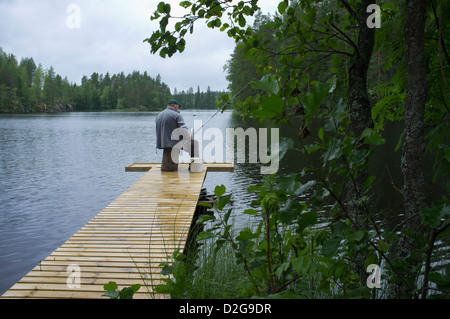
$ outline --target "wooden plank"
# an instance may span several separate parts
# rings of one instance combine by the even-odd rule
[[[204,168],[205,166],[208,172],[234,172],[234,163],[230,162],[226,162],[224,163],[204,163]],[[160,168],[161,163],[133,163],[125,168],[126,172],[147,172],[153,168],[151,167]],[[185,168],[189,166],[185,163],[180,163],[178,168]]]
[[[201,173],[190,173],[183,163],[177,172],[162,172],[156,163],[136,163],[127,167],[127,171],[146,171],[147,173],[96,216],[88,223],[8,290],[1,298],[66,298],[101,299],[104,292],[103,285],[110,281],[118,282],[119,288],[139,283],[143,285],[140,291],[136,293],[135,298],[167,298],[167,296],[152,293],[153,286],[161,283],[161,262],[167,262],[170,255],[177,249],[183,250],[187,239],[201,189],[208,171],[233,171],[233,163],[219,164],[205,164],[206,169]],[[72,266],[77,266],[80,271],[80,286],[75,288],[66,281],[73,275]]]

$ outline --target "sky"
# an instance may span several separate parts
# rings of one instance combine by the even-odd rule
[[[149,20],[161,0],[0,0],[0,46],[4,52],[14,54],[18,60],[25,57],[34,59],[36,64],[41,64],[45,70],[52,66],[57,74],[67,78],[69,82],[79,84],[83,75],[89,76],[95,72],[102,74],[116,74],[122,72],[128,74],[134,71],[146,72],[154,78],[159,74],[163,82],[170,86],[172,93],[175,88],[180,91],[199,87],[204,92],[209,85],[211,90],[226,91],[228,84],[224,67],[235,46],[234,40],[228,37],[225,32],[209,29],[201,22],[196,24],[192,35],[186,37],[187,44],[184,52],[165,59],[150,53],[150,45],[142,41],[150,36],[159,26],[159,22]],[[260,0],[259,5],[264,13],[275,13],[279,0]],[[182,15],[184,11],[177,4],[182,0],[165,0],[172,5],[172,13]]]

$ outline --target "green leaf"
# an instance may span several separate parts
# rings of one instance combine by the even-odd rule
[[[224,227],[224,230],[221,236],[224,238],[227,236],[228,236],[229,232],[231,229],[232,225],[228,225]]]
[[[212,220],[216,220],[216,217],[211,215],[202,215],[198,217],[197,224],[202,224],[207,222],[208,221]]]
[[[223,185],[219,185],[221,186],[216,186],[215,189],[215,196],[218,198],[222,197],[225,193],[226,191],[226,187]]]
[[[214,206],[209,202],[198,202],[198,204],[196,205],[209,208],[211,208]]]
[[[215,244],[216,245],[214,251],[216,253],[218,252],[227,241],[222,239],[220,239],[216,241]]]
[[[241,241],[243,241],[253,239],[258,237],[258,235],[253,233],[249,228],[244,228],[246,229],[242,230],[236,238],[236,240]]]
[[[310,211],[303,214],[298,223],[299,227],[298,228],[298,232],[300,232],[302,231],[309,226],[313,225],[317,223],[317,213],[314,211]]]
[[[338,221],[330,225],[331,229],[331,232],[333,236],[338,236],[342,235],[342,234],[348,227],[346,223],[342,221]]]
[[[280,213],[279,217],[281,222],[286,225],[291,223],[294,219],[298,217],[304,209],[305,208],[305,204],[300,202],[296,200],[289,199],[286,203],[282,209],[280,209]]]
[[[318,144],[307,144],[309,145],[305,145],[304,147],[307,154],[310,154],[314,152],[319,150],[322,147]]]
[[[226,206],[229,201],[231,197],[232,196],[224,196],[226,197],[221,197],[218,202],[217,204],[217,208],[219,211],[223,210],[225,206]]]
[[[109,290],[107,291],[102,295],[108,297],[111,299],[118,299],[119,297],[119,292],[114,290],[114,291]]]
[[[282,16],[286,10],[288,6],[288,1],[282,1],[284,2],[280,2],[278,6],[278,11]]]
[[[242,213],[249,215],[257,215],[257,211],[253,209],[247,209]]]
[[[277,190],[284,192],[289,194],[294,192],[296,188],[298,183],[297,180],[300,174],[296,173],[291,173],[288,175],[282,176],[278,178],[276,186]]]
[[[236,27],[229,29],[227,32],[228,36],[232,38],[235,36],[237,31],[236,32],[237,28],[238,27]]]
[[[333,256],[336,251],[339,247],[342,239],[341,237],[332,237],[326,240],[325,240],[322,246],[322,252],[325,257],[329,257]]]
[[[380,250],[384,253],[388,252],[390,245],[388,242],[382,240],[378,240],[377,244],[378,244]]]
[[[293,149],[294,145],[294,141],[290,138],[286,137],[281,137],[279,145],[279,160],[283,159],[286,154],[289,150]]]
[[[295,190],[294,194],[296,195],[300,195],[306,192],[316,184],[316,181],[312,180],[300,186]]]
[[[323,127],[321,127],[318,132],[318,136],[323,142],[324,135],[324,131]]]
[[[108,283],[104,285],[104,290],[109,291],[114,291],[118,289],[117,283],[112,281],[108,282]]]
[[[331,268],[330,271],[333,277],[334,277],[341,280],[343,279],[348,270],[348,266],[346,263],[338,262],[339,263],[335,263]]]
[[[168,24],[169,20],[169,18],[170,17],[166,16],[162,18],[161,17],[160,24],[160,28],[161,32],[165,33],[166,32],[166,28]],[[170,38],[174,39],[173,38],[171,35],[167,41],[170,42]]]
[[[208,231],[204,231],[200,233],[197,236],[196,240],[199,241],[205,240],[216,237],[216,235]]]
[[[232,210],[233,209],[229,209],[224,215],[223,219],[225,224],[228,224],[228,220],[231,214]]]
[[[373,152],[372,150],[366,149],[362,149],[358,150],[353,150],[351,153],[349,160],[349,167],[352,168],[356,167],[360,168],[367,163],[367,160],[369,157]]]
[[[385,140],[381,135],[381,134],[370,128],[368,128],[364,130],[361,136],[363,138],[364,138],[366,143],[370,145],[380,145],[385,144]]]
[[[450,287],[450,279],[449,277],[437,272],[433,272],[429,274],[429,279],[430,281],[435,283],[439,288],[444,289],[449,289]]]
[[[242,28],[246,26],[246,20],[242,14],[240,16],[239,14],[238,22],[240,27],[242,27]]]
[[[353,232],[349,234],[346,238],[350,241],[357,241],[361,240],[364,236],[364,231],[360,230]]]
[[[327,150],[324,154],[324,163],[328,161],[330,161],[340,157],[342,153],[340,146],[341,141],[338,139],[332,139],[328,145],[328,149]]]
[[[140,284],[137,284],[133,285],[130,287],[133,292],[137,292],[141,287],[141,286]]]
[[[187,1],[182,1],[180,4],[181,7],[186,8],[190,7],[192,4],[191,2]]]
[[[251,186],[247,188],[247,192],[252,192],[256,191],[261,192],[265,190],[265,187],[263,186],[258,186],[252,185],[254,186]]]
[[[444,204],[445,205],[429,208],[423,209],[420,211],[422,223],[425,225],[432,227],[430,228],[435,228],[439,226],[441,222],[441,221],[445,216],[450,215],[450,205]]]
[[[260,81],[256,81],[256,80],[251,83],[252,87],[256,89],[260,89],[270,94],[276,95],[279,93],[280,87],[278,81],[273,77],[269,75],[266,75],[262,77]]]
[[[254,48],[257,48],[258,47],[260,43],[259,39],[253,39],[251,43]]]
[[[276,269],[275,274],[278,276],[276,277],[282,278],[282,277],[287,270],[289,269],[290,263],[291,262],[284,262]]]
[[[261,103],[262,107],[261,109],[254,112],[254,115],[258,117],[267,118],[273,118],[278,116],[282,114],[284,110],[284,100],[280,97],[276,95],[273,95],[269,96],[264,96]]]
[[[304,274],[308,271],[309,265],[310,267],[311,262],[310,258],[303,256],[302,256],[292,259],[292,265],[293,269],[298,273],[296,274]]]
[[[177,49],[181,54],[185,49],[185,45],[186,43],[184,39],[181,39],[177,44]]]
[[[134,292],[132,288],[128,287],[126,287],[121,290],[119,294],[119,299],[133,299]]]
[[[300,211],[291,209],[292,210],[284,210],[280,212],[280,216],[279,217],[281,222],[286,225],[290,224],[299,214],[299,212]]]
[[[333,92],[336,87],[336,77],[332,77],[326,82],[321,82],[311,87],[311,89],[307,92],[303,93],[298,96],[303,105],[305,109],[305,121],[309,122],[314,114],[317,112],[324,99],[329,93]]]
[[[165,276],[171,275],[173,272],[173,270],[171,266],[166,265],[166,266],[163,267],[161,271],[161,274]]]
[[[164,14],[165,12],[168,16],[170,13],[171,9],[171,5],[169,4],[165,4],[164,9]]]
[[[165,13],[165,4],[164,2],[160,2],[157,7],[157,11],[160,13]]]

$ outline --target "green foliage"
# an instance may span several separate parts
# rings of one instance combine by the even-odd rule
[[[172,18],[171,14],[170,5],[163,2],[159,3],[156,10],[150,20],[159,20],[160,24],[160,29],[153,32],[152,36],[143,41],[150,44],[152,53],[157,53],[159,50],[159,55],[164,58],[173,56],[177,52],[183,52],[186,44],[184,38],[187,33],[193,33],[195,22],[200,19],[205,19],[205,23],[211,28],[219,28],[222,32],[227,30],[227,34],[236,39],[240,39],[246,37],[246,16],[252,16],[258,9],[256,0],[246,2],[242,1],[233,6],[229,0],[219,4],[215,1],[205,1],[194,3],[188,1],[184,1],[179,5],[189,11],[175,24],[174,31],[167,30],[168,22]],[[227,10],[231,10],[226,15],[229,20],[222,21],[221,19]],[[229,22],[233,23],[230,26]]]
[[[10,112],[14,113],[31,112],[87,111],[136,110],[140,111],[151,110],[160,110],[166,106],[167,101],[173,98],[179,100],[186,108],[207,109],[214,108],[220,92],[213,91],[208,87],[206,92],[201,92],[199,86],[195,94],[192,88],[187,91],[176,92],[176,87],[172,95],[167,84],[163,83],[159,74],[154,78],[148,75],[147,72],[141,73],[137,71],[127,75],[122,72],[118,74],[99,74],[95,72],[89,77],[85,76],[81,79],[81,85],[71,84],[66,78],[62,78],[52,67],[45,71],[40,64],[37,68],[32,58],[24,58],[18,64],[14,55],[8,55],[0,49],[0,112]]]
[[[447,203],[441,205],[432,207],[430,208],[426,208],[421,211],[422,223],[432,228],[436,228],[440,226],[442,222],[449,219],[450,211],[450,205]]]
[[[156,286],[155,292],[169,295],[174,299],[206,299],[229,298],[236,298],[241,297],[240,289],[245,289],[245,275],[236,260],[230,246],[225,244],[219,249],[215,249],[209,245],[203,246],[196,254],[197,258],[188,258],[176,250],[172,256],[169,256],[167,261],[161,264],[162,269],[161,274],[165,276],[163,280],[164,283]],[[198,235],[197,241],[206,241],[214,236],[206,232]],[[214,219],[214,216],[205,215],[199,217],[199,223],[205,223],[209,220]]]
[[[450,265],[447,264],[445,267],[443,272],[433,272],[429,274],[429,280],[436,285],[438,291],[441,291],[445,293],[436,293],[430,297],[434,299],[439,299],[448,298],[448,292],[450,292]],[[447,297],[445,294],[446,291],[447,295]]]
[[[186,91],[182,90],[181,92],[177,91],[175,87],[172,97],[181,103],[182,106],[183,104],[183,108],[190,109],[212,109],[216,107],[216,100],[218,100],[221,93],[224,94],[224,92],[212,91],[208,85],[206,92],[200,90],[200,87],[197,87],[197,91],[194,92],[194,88],[190,88]]]
[[[284,176],[267,176],[261,185],[248,189],[257,192],[258,200],[245,213],[255,219],[256,226],[243,229],[234,236],[227,201],[223,187],[217,188],[218,201],[214,204],[216,215],[201,219],[210,227],[198,236],[200,241],[213,242],[217,252],[225,244],[230,245],[248,277],[249,286],[243,292],[245,296],[374,298],[381,295],[366,286],[367,265],[383,265],[383,284],[402,283],[413,294],[396,297],[429,296],[429,282],[434,283],[439,290],[438,298],[448,293],[448,268],[443,272],[431,263],[432,258],[443,258],[434,249],[437,241],[448,236],[449,221],[448,200],[445,192],[413,218],[392,220],[392,224],[383,221],[374,204],[376,176],[370,174],[369,163],[379,146],[387,142],[383,132],[387,122],[403,121],[404,103],[407,95],[404,34],[405,14],[404,6],[391,1],[382,1],[382,28],[376,30],[371,65],[368,69],[359,69],[366,78],[361,79],[368,87],[359,86],[358,97],[350,96],[349,84],[354,84],[359,55],[358,46],[365,35],[364,16],[366,2],[302,1],[279,1],[277,14],[268,18],[257,13],[253,27],[248,27],[246,17],[253,16],[257,9],[257,0],[234,4],[226,0],[219,5],[214,1],[183,2],[186,13],[175,25],[175,31],[167,30],[169,19],[175,19],[161,2],[151,19],[160,20],[161,28],[144,41],[150,42],[152,52],[165,57],[183,51],[185,34],[192,32],[196,22],[203,19],[209,28],[218,28],[236,40],[237,46],[228,65],[231,95],[221,97],[245,118],[286,122],[298,132],[298,139],[289,145],[291,149],[308,160],[302,171]],[[448,4],[433,0],[428,7],[426,31],[427,80],[429,88],[423,121],[426,125],[427,151],[435,153],[434,181],[448,191],[449,151],[448,73],[450,65],[446,51],[449,46]],[[406,243],[413,248],[406,257],[398,254],[395,248]],[[355,104],[368,99],[370,108],[350,113]],[[410,229],[418,229],[426,225],[426,232],[415,233]],[[317,123],[321,126],[314,133],[310,128]],[[238,95],[238,99],[231,101],[230,96]],[[423,283],[416,281],[421,275],[424,279]],[[401,140],[394,144],[403,145]]]
[[[110,282],[104,285],[105,294],[103,296],[109,297],[111,299],[133,299],[134,293],[138,291],[142,285],[138,284],[133,285],[130,287],[126,287],[122,289],[119,292],[117,283],[110,281]]]
[[[213,204],[217,214],[199,220],[210,227],[198,236],[198,241],[212,241],[216,251],[227,243],[233,248],[237,260],[245,270],[250,284],[241,292],[244,296],[297,297],[370,298],[378,295],[366,287],[365,277],[367,267],[372,264],[388,264],[392,271],[387,273],[390,281],[406,281],[413,273],[420,270],[411,270],[410,256],[403,260],[392,259],[389,255],[392,246],[401,237],[389,230],[381,231],[374,221],[378,217],[369,209],[373,190],[374,176],[369,176],[364,182],[364,188],[359,190],[358,202],[367,214],[365,223],[355,223],[345,204],[345,188],[349,185],[355,185],[353,181],[366,169],[368,161],[375,151],[371,148],[384,143],[384,138],[374,129],[368,129],[358,138],[347,135],[346,126],[347,110],[335,95],[338,88],[335,78],[320,84],[318,89],[310,90],[307,100],[311,108],[311,118],[322,118],[325,122],[331,118],[330,125],[326,125],[318,131],[318,138],[306,144],[299,133],[300,148],[293,147],[293,143],[285,143],[280,145],[306,156],[310,164],[300,173],[293,173],[283,176],[267,176],[261,186],[250,187],[248,191],[256,191],[258,195],[254,208],[248,209],[243,213],[254,217],[256,223],[254,227],[240,230],[237,235],[233,235],[230,219],[231,210],[225,208],[230,197],[223,197],[226,191],[224,186],[217,186],[216,193],[218,200]],[[448,206],[445,201],[436,207],[423,210],[421,222],[437,230],[448,228]],[[273,81],[265,79],[258,86],[270,95],[277,91]],[[426,237],[409,234],[424,249],[435,242],[436,238],[427,243]],[[430,282],[438,281],[441,288],[446,286],[445,277],[430,271]],[[322,162],[316,162],[317,154],[322,158]],[[259,117],[265,114],[252,112]],[[364,256],[361,261],[354,256]],[[288,149],[283,149],[280,153],[285,154]]]
[[[90,77],[84,76],[81,81],[81,85],[71,84],[66,78],[62,78],[52,67],[45,71],[40,64],[37,68],[32,58],[25,58],[18,64],[13,54],[8,55],[0,49],[0,111],[7,112],[25,112],[92,111],[124,109],[149,110],[158,110],[165,106],[168,100],[172,97],[168,86],[162,82],[159,75],[155,78],[150,77],[145,71],[143,75],[137,71],[125,76],[123,73],[111,75],[108,72],[105,76],[94,72]]]
[[[185,261],[186,256],[181,253],[178,248],[169,258],[167,262],[161,264],[162,268],[161,274],[168,276],[162,280],[166,283],[156,286],[155,290],[157,293],[168,294],[170,295],[172,299],[181,299],[185,298],[187,278],[187,269]]]
[[[232,226],[229,219],[230,210],[220,211],[229,199],[226,196],[220,204],[218,199],[214,204],[216,212],[215,217],[198,221],[209,225],[208,229],[198,237],[198,241],[211,241],[217,252],[223,245],[228,244],[233,247],[236,257],[236,261],[242,265],[246,272],[251,286],[246,286],[241,293],[243,297],[260,296],[291,298],[295,296],[303,298],[347,295],[351,293],[353,297],[360,296],[368,296],[368,289],[359,288],[357,275],[352,272],[343,258],[339,256],[338,251],[344,244],[353,245],[361,240],[364,234],[352,232],[348,222],[338,222],[330,224],[331,231],[319,227],[323,223],[317,219],[317,211],[310,209],[306,203],[292,200],[288,201],[284,207],[282,199],[289,194],[283,187],[277,187],[279,182],[284,184],[289,183],[300,185],[295,176],[281,177],[279,181],[275,181],[271,175],[266,178],[263,187],[253,187],[252,190],[257,190],[259,199],[256,206],[261,209],[248,209],[243,213],[253,216],[258,222],[255,227],[241,229],[235,237],[231,232]],[[219,195],[223,192],[223,185],[215,189]]]

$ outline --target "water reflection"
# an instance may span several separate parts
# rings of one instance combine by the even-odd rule
[[[0,115],[0,295],[6,290],[75,233],[119,195],[141,177],[143,173],[125,173],[124,167],[135,162],[160,162],[163,152],[155,150],[155,113],[126,113],[84,113],[13,115]],[[255,194],[246,192],[250,185],[261,184],[262,177],[259,164],[235,163],[235,173],[221,172],[209,173],[204,185],[211,194],[216,186],[223,184],[232,195],[232,207],[235,212],[235,222],[244,225],[249,221],[239,213],[246,209],[255,198]],[[377,153],[372,170],[377,173],[377,187],[382,190],[378,202],[380,206],[401,211],[401,196],[393,190],[390,184],[391,176],[397,185],[401,185],[401,175],[399,171],[400,153],[394,151],[397,139],[391,138]],[[181,110],[188,127],[194,127],[194,121],[208,122],[204,128],[219,128],[225,137],[225,128],[274,127],[271,123],[245,122],[230,112],[220,113],[213,117],[215,111]],[[296,152],[289,152],[280,164],[279,174],[302,171],[306,159]],[[280,126],[280,136],[296,139],[300,123]],[[385,133],[397,136],[401,133],[398,127],[391,127]],[[317,135],[318,125],[311,127],[312,137]],[[435,191],[430,187],[430,193]]]

